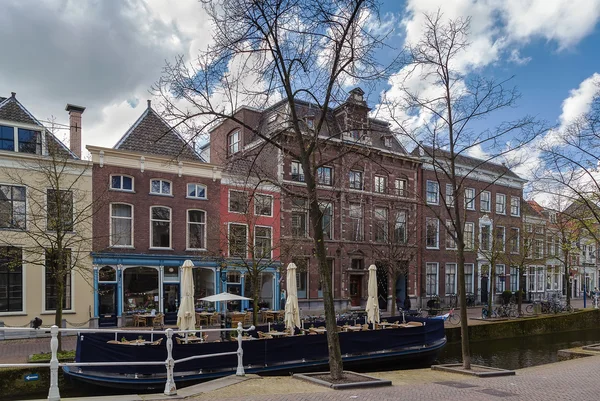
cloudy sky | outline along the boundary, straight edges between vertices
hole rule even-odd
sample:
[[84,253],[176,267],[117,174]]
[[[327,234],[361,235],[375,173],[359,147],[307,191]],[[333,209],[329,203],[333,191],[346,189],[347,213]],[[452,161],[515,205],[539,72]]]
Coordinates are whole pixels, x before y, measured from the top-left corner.
[[[200,3],[195,0],[76,1],[72,0],[3,0],[0,16],[0,47],[3,51],[0,73],[0,96],[9,96],[11,91],[17,92],[17,98],[42,121],[54,117],[58,123],[67,123],[66,102],[87,107],[83,119],[84,143],[111,147],[144,110],[151,86],[159,77],[166,60],[171,60],[179,54],[191,59],[210,42],[210,28]],[[465,71],[479,71],[499,79],[515,76],[514,83],[522,93],[519,108],[509,111],[519,115],[532,114],[553,124],[564,125],[588,108],[594,92],[594,82],[600,72],[600,33],[597,26],[600,15],[600,0],[409,0],[405,1],[385,0],[382,9],[383,23],[395,27],[394,42],[398,48],[420,36],[423,13],[441,9],[446,17],[471,16],[471,50],[463,56],[462,64]],[[369,100],[374,106],[382,92],[394,93],[393,81],[382,83]]]

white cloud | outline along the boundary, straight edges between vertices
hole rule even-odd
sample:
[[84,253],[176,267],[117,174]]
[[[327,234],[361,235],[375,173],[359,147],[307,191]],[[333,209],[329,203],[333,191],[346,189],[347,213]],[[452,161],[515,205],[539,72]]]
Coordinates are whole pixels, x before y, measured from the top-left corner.
[[583,81],[582,81],[578,88],[572,89],[569,93],[569,97],[562,102],[562,112],[559,118],[559,121],[562,129],[577,118],[583,114],[587,113],[590,109],[593,100],[598,94],[600,82],[600,73],[595,73]]
[[509,61],[514,63],[518,65],[525,65],[529,63],[532,59],[531,57],[521,57],[519,49],[512,49],[510,52]]

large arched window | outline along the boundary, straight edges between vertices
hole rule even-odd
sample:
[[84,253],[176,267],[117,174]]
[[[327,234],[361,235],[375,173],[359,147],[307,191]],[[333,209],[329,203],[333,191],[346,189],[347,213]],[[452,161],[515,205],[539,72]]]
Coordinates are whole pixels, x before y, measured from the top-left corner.
[[241,135],[240,130],[235,130],[230,133],[229,133],[227,138],[228,146],[228,155],[232,155],[240,151]]
[[154,268],[140,266],[127,268],[123,272],[123,290],[124,298],[123,303],[125,311],[150,311],[153,309],[158,309],[159,285],[159,277],[158,270]]
[[171,209],[167,207],[156,206],[151,208],[151,248],[171,248]]

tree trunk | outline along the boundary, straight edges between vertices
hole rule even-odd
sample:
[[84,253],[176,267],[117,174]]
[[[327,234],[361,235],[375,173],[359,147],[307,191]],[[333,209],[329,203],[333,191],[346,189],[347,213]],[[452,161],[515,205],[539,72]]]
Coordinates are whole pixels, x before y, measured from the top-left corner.
[[[567,262],[565,262],[564,271],[564,283],[566,291],[566,302],[569,307],[571,303],[571,286],[569,280],[570,275],[569,274],[569,266]],[[568,255],[566,255],[564,260],[568,260]]]
[[523,282],[522,278],[523,268],[521,267],[516,271],[518,271],[518,275],[519,275],[517,279],[518,281],[518,294],[517,298],[518,314],[519,318],[522,314],[522,310],[523,294]]
[[[391,288],[390,288],[392,296],[391,305],[391,310],[390,312],[393,317],[398,309],[397,307],[396,294],[396,283],[398,274],[396,272],[395,274],[393,270],[390,270],[389,278],[390,276],[391,278]],[[405,300],[401,300],[402,303]]]
[[[65,276],[63,272],[58,268],[55,274],[56,284],[57,298],[57,302],[55,314],[55,320],[54,324],[60,328],[62,327],[62,319],[64,291],[64,284]],[[62,352],[62,337],[60,333],[58,335],[58,352]]]
[[258,281],[259,275],[254,274],[251,278],[252,286],[253,309],[253,325],[256,327],[258,324],[258,317],[260,292],[258,286],[259,288]]
[[466,293],[465,274],[464,265],[465,261],[464,248],[464,244],[462,240],[457,244],[458,250],[458,285],[459,299],[460,313],[461,335],[461,345],[463,365],[463,369],[467,370],[471,370],[471,361],[469,337]]
[[488,313],[487,318],[490,318],[492,315],[493,306],[494,302],[494,291],[495,287],[494,283],[495,277],[495,267],[491,263],[487,266],[489,266],[489,275],[488,273],[489,278],[488,283],[490,290],[489,289],[488,300]]

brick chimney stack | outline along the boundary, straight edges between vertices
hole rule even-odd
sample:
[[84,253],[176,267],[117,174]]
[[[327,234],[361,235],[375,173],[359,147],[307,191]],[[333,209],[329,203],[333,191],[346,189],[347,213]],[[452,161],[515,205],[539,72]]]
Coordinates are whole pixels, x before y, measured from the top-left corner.
[[81,121],[81,117],[86,107],[76,106],[78,105],[67,104],[65,110],[69,112],[70,140],[70,150],[79,158],[81,158],[82,144]]

